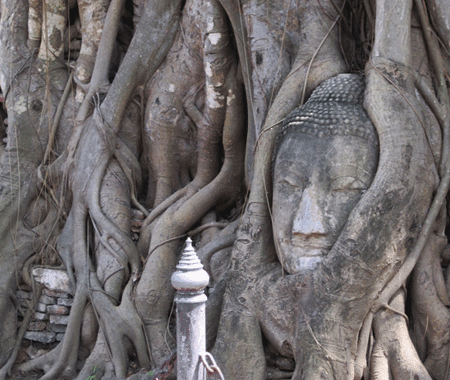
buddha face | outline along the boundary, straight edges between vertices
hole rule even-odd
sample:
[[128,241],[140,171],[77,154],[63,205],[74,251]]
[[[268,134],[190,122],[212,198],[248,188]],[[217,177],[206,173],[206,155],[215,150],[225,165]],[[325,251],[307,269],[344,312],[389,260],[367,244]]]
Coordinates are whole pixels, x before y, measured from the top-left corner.
[[333,135],[324,137],[318,137],[300,133],[291,133],[285,137],[277,153],[274,168],[273,223],[277,254],[284,269],[291,274],[311,271],[315,269],[328,253],[338,238],[352,210],[371,183],[376,171],[378,152],[374,144],[358,137]]

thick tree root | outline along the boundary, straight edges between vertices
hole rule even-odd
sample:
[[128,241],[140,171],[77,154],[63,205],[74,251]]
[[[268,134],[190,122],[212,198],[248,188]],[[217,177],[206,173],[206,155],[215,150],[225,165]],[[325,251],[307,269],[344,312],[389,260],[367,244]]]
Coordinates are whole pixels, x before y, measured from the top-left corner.
[[440,380],[447,379],[449,374],[450,352],[450,312],[440,299],[435,284],[433,274],[433,267],[436,262],[439,266],[440,258],[440,254],[446,245],[446,239],[432,235],[414,270],[411,281],[412,287],[412,295],[414,315],[414,325],[417,332],[418,341],[421,342],[426,338],[427,350],[418,350],[425,355],[425,366],[433,378]]
[[126,347],[123,340],[126,337],[134,344],[140,366],[148,368],[150,365],[150,361],[148,343],[144,326],[141,319],[136,312],[131,295],[133,284],[132,279],[128,282],[123,292],[121,302],[119,306],[112,305],[109,297],[102,289],[95,275],[91,275],[91,284],[93,304],[96,309],[99,316],[99,322],[106,339],[106,343],[110,352],[111,358],[117,378],[121,379],[125,377],[127,368],[128,358]]
[[387,309],[379,312],[375,316],[374,320],[375,342],[371,356],[371,366],[370,370],[373,379],[380,380],[390,378],[391,373],[394,380],[405,380],[410,379],[427,380],[431,380],[431,378],[421,361],[416,351],[410,338],[407,324],[404,316],[406,294],[402,289],[394,296],[389,305],[392,310]]
[[[144,150],[149,168],[154,177],[155,184],[149,188],[147,203],[158,207],[163,201],[165,210],[168,206],[167,198],[190,182],[191,173],[195,172],[195,138],[201,136],[185,112],[183,106],[187,97],[194,103],[198,101],[197,96],[201,91],[199,84],[204,83],[204,75],[202,62],[203,48],[201,44],[201,33],[206,27],[206,13],[200,10],[204,7],[204,1],[191,1],[186,3],[183,13],[180,32],[160,69],[148,84],[150,89],[146,109],[145,129],[144,138]],[[183,70],[175,70],[179,62],[183,62]],[[167,151],[178,151],[176,155],[168,155]],[[152,218],[158,216],[160,211],[152,213]],[[146,225],[150,224],[152,220],[147,220]],[[185,33],[185,29],[189,29],[190,33]],[[158,140],[158,144],[153,143]]]

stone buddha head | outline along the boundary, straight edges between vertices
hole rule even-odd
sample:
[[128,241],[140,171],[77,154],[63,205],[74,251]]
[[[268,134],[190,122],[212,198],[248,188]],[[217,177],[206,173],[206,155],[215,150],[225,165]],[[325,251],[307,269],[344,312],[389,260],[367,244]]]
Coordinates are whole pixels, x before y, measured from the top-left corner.
[[310,272],[314,270],[326,256],[333,246],[344,227],[348,217],[372,182],[376,172],[378,160],[378,140],[374,127],[362,105],[364,90],[364,79],[358,75],[350,74],[341,74],[326,81],[317,88],[306,103],[292,112],[284,122],[275,145],[273,169],[273,224],[275,244],[278,257],[283,267],[289,274]]

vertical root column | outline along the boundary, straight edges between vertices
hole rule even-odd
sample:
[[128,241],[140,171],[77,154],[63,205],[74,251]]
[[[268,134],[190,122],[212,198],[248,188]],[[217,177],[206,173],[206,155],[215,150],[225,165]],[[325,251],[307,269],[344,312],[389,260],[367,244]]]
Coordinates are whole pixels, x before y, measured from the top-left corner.
[[107,12],[109,1],[105,0],[95,1],[97,0],[78,0],[79,11],[81,21],[82,43],[75,73],[76,77],[81,83],[86,84],[90,81],[94,66],[96,56]]
[[[58,61],[62,61],[64,57],[64,36],[66,27],[67,13],[66,2],[63,0],[44,0],[42,7],[42,29],[41,42],[38,56],[42,61],[53,62],[57,63]],[[35,28],[36,24],[32,24],[33,28]],[[36,9],[34,7],[33,13]]]

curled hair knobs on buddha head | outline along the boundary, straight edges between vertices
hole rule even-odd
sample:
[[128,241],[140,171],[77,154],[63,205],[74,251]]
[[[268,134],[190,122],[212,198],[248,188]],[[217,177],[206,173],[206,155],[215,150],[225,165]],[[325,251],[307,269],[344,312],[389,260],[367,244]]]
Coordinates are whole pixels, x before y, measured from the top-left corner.
[[278,134],[274,150],[274,158],[285,136],[292,133],[302,133],[319,137],[332,136],[330,135],[357,136],[378,146],[378,137],[371,121],[362,104],[364,96],[365,82],[362,76],[355,74],[340,74],[325,81],[315,89],[306,103],[293,111],[286,117]]

